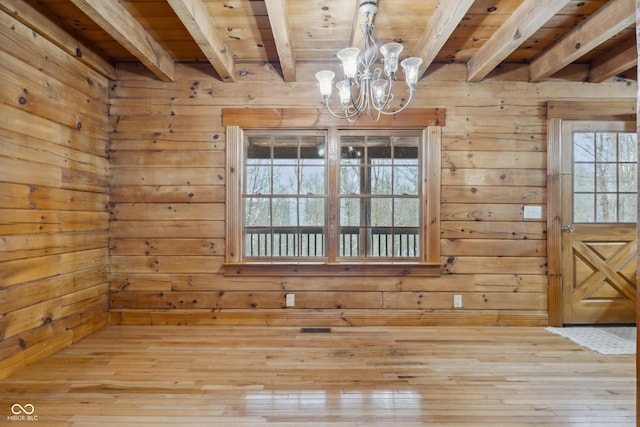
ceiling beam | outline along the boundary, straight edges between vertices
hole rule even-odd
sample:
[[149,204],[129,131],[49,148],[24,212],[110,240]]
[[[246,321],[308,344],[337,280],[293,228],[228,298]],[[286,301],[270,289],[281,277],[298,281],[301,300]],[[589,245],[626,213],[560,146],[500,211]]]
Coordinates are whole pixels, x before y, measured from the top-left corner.
[[635,9],[634,0],[610,0],[599,9],[583,23],[577,27],[531,62],[529,68],[531,81],[536,82],[542,81],[576,60],[616,34],[634,24],[635,16]]
[[486,76],[523,43],[527,40],[565,6],[571,0],[525,0],[522,4],[492,36],[468,61],[468,81],[475,82],[482,80]]
[[425,28],[416,46],[418,47],[414,55],[423,60],[418,75],[422,76],[426,70],[432,63],[442,48],[453,32],[462,20],[475,0],[441,0]]
[[235,81],[234,72],[234,60],[224,40],[220,35],[212,22],[211,17],[206,7],[201,0],[168,0],[168,2],[178,17],[196,42],[223,82],[230,82]]
[[25,25],[36,31],[44,33],[47,39],[89,67],[112,80],[116,80],[116,75],[114,66],[86,45],[80,42],[60,27],[56,21],[50,17],[45,15],[23,0],[3,0],[0,3],[0,10],[4,11]]
[[287,82],[292,82],[296,80],[295,61],[295,56],[291,40],[291,32],[288,19],[288,8],[285,0],[265,0],[265,3],[275,42],[284,81]]
[[72,3],[82,11],[121,45],[137,58],[152,72],[160,79],[164,81],[174,81],[175,67],[173,59],[127,10],[117,1],[91,0],[71,0]]
[[621,43],[618,47],[607,54],[594,60],[592,63],[589,79],[590,82],[599,83],[616,76],[636,66],[637,64],[637,50],[635,36]]

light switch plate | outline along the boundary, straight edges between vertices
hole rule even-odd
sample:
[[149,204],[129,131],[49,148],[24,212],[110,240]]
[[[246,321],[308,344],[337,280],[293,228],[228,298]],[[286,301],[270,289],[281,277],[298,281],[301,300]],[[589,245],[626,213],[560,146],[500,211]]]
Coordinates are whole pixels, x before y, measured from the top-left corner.
[[523,215],[524,219],[542,219],[542,206],[527,205],[529,206],[524,206]]

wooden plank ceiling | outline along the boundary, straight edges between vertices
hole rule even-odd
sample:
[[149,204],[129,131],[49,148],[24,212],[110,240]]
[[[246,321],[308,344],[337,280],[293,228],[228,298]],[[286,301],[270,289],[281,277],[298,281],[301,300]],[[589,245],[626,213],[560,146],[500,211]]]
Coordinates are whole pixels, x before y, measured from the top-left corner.
[[[358,38],[358,7],[361,0],[28,0],[29,5],[58,22],[113,64],[124,62],[141,62],[161,80],[173,81],[175,63],[208,62],[223,81],[235,82],[247,64],[272,64],[285,82],[311,79],[314,72],[329,66],[337,68],[336,52]],[[532,81],[543,81],[576,64],[587,70],[588,80],[598,82],[617,77],[634,78],[637,56],[635,49],[634,0],[377,0],[374,36],[379,44],[397,40],[405,46],[403,56],[419,56],[424,60],[423,71],[428,74],[429,68],[438,63],[460,63],[468,65],[468,81],[480,81],[513,64],[528,68],[529,73],[517,73]]]

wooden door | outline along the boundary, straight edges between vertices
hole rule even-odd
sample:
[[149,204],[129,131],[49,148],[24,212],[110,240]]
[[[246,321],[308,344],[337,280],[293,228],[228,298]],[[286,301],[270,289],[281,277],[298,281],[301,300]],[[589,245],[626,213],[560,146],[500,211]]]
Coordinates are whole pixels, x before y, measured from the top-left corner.
[[635,323],[636,263],[637,186],[636,182],[637,156],[635,124],[627,122],[590,122],[568,121],[562,124],[562,158],[561,163],[562,225],[563,323],[572,324]]

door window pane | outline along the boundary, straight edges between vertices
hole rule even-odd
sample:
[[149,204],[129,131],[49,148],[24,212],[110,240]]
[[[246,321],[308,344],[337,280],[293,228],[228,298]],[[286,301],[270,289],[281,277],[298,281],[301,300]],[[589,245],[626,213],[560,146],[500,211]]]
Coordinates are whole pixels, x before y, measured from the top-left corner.
[[595,195],[592,193],[583,194],[576,193],[574,196],[573,206],[574,208],[574,222],[579,223],[591,223],[595,221]]
[[620,218],[620,222],[631,223],[635,222],[637,215],[637,196],[634,192],[634,194],[621,194],[619,197],[619,201],[618,210]]
[[637,162],[637,133],[621,133],[618,135],[619,139],[619,156],[622,161],[633,162]]
[[636,198],[637,186],[637,158],[636,135],[632,133],[600,132],[575,132],[573,136],[573,189],[574,193],[573,220],[577,223],[605,223],[636,222],[637,213],[631,209],[637,203],[630,200]]
[[617,159],[617,133],[608,133],[600,132],[595,134],[596,150],[596,162],[615,162]]
[[617,163],[598,163],[596,169],[596,192],[615,192],[617,189]]
[[575,132],[573,135],[573,158],[574,162],[595,162],[595,143],[594,139],[595,135],[593,133],[589,133]]
[[618,222],[617,209],[617,194],[605,193],[603,194],[596,194],[596,223],[613,223]]
[[574,165],[574,191],[581,192],[595,192],[595,164],[591,163],[578,163]]

